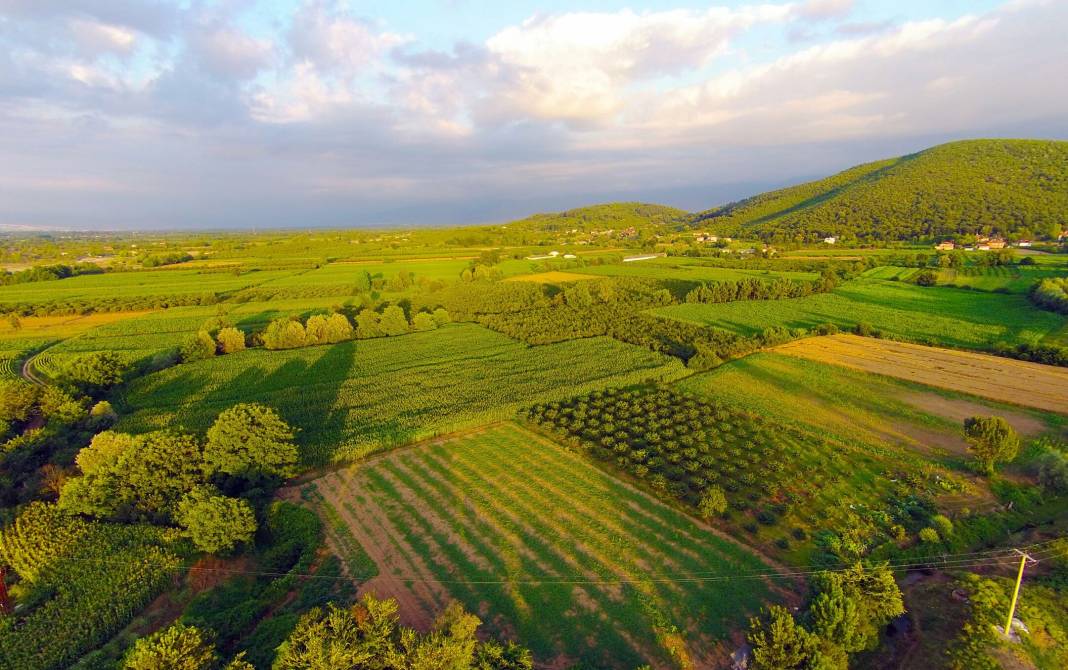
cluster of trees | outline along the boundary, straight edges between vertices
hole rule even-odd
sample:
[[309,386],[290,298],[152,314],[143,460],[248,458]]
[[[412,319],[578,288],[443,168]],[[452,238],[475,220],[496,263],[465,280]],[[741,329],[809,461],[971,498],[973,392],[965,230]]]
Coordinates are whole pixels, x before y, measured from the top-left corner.
[[694,221],[730,235],[743,231],[771,242],[816,242],[829,235],[847,241],[942,239],[970,235],[1000,235],[1033,238],[1055,238],[1068,222],[1068,144],[1063,142],[1012,140],[979,140],[946,144],[912,155],[859,166],[828,178],[764,194],[698,215]]
[[146,255],[140,259],[141,265],[146,268],[152,268],[183,263],[193,260],[193,256],[185,252],[176,251],[172,252]]
[[837,285],[836,278],[831,274],[817,281],[798,281],[786,279],[777,279],[768,281],[757,279],[746,279],[729,282],[724,281],[702,284],[686,294],[685,301],[689,303],[719,303],[750,300],[773,300],[802,297],[818,293],[830,292]]
[[[492,639],[481,642],[475,635],[481,621],[453,601],[437,619],[426,634],[399,626],[397,602],[393,599],[379,600],[368,594],[352,607],[344,608],[331,603],[325,608],[314,608],[302,617],[281,647],[273,666],[274,670],[335,670],[342,668],[353,670],[532,670],[533,662],[529,651],[510,642],[502,643]],[[226,664],[214,646],[210,633],[196,627],[179,623],[138,641],[124,659],[123,670],[252,670],[253,666],[241,654]]]
[[1032,301],[1039,307],[1064,314],[1068,314],[1068,278],[1059,277],[1043,279],[1033,286],[1029,294]]
[[105,270],[98,265],[90,263],[77,263],[73,264],[59,264],[43,266],[37,266],[24,270],[14,272],[6,271],[0,272],[0,285],[6,285],[57,280],[87,274],[102,274]]
[[849,654],[874,649],[878,643],[881,629],[905,611],[901,593],[887,565],[866,566],[858,563],[844,570],[820,572],[812,579],[813,595],[807,611],[798,619],[782,606],[771,606],[763,617],[751,619],[748,637],[751,648],[750,669],[755,670],[847,670],[849,663]]
[[5,305],[7,312],[23,316],[37,316],[87,314],[97,312],[139,311],[188,306],[202,306],[218,304],[220,298],[218,294],[209,291],[201,293],[160,296],[122,296],[36,302],[21,302]]
[[260,337],[266,349],[288,349],[326,344],[334,344],[352,339],[354,332],[352,324],[344,314],[334,313],[327,315],[319,314],[311,316],[303,323],[298,318],[282,318],[272,321]]
[[257,527],[253,510],[247,500],[223,494],[258,495],[295,473],[298,456],[293,430],[271,409],[257,404],[239,404],[219,414],[203,442],[193,435],[167,430],[140,435],[132,435],[107,431],[97,434],[75,459],[81,474],[63,483],[58,502],[60,510],[115,521],[144,521],[182,526],[199,549],[212,553],[226,552],[251,539]]
[[[597,459],[611,463],[647,483],[655,490],[675,497],[695,507],[703,517],[710,518],[726,512],[728,501],[740,510],[747,510],[778,490],[786,474],[789,458],[782,448],[781,428],[767,424],[755,416],[666,390],[668,389],[611,389],[595,392],[566,401],[537,405],[527,410],[527,418],[572,444],[583,447]],[[760,520],[769,525],[776,523],[776,516],[770,512]]]

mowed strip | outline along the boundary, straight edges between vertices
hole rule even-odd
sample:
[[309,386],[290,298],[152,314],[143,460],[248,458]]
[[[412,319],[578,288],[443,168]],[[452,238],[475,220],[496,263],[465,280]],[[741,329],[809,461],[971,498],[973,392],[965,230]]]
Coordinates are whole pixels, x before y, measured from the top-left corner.
[[689,657],[696,667],[718,667],[738,642],[729,638],[777,587],[761,575],[771,570],[742,546],[715,535],[710,529],[613,478],[555,444],[510,423],[491,427],[480,433],[394,452],[314,481],[328,515],[336,510],[378,566],[379,574],[360,589],[397,597],[405,621],[424,625],[452,598],[459,600],[497,631],[523,639],[543,662],[585,661],[603,667],[630,668],[649,660],[657,667],[671,666],[672,648]]
[[1068,414],[1068,369],[982,354],[844,334],[807,338],[779,346],[774,350],[780,353],[884,375],[1015,404]]

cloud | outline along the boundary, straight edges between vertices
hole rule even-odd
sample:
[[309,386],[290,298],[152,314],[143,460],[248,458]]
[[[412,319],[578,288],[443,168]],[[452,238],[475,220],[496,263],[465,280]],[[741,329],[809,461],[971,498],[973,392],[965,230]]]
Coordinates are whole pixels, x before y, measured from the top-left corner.
[[[1068,136],[1068,92],[1057,86],[1068,47],[1060,32],[1068,20],[1066,3],[1022,1],[980,14],[912,21],[868,11],[860,18],[848,2],[815,2],[691,10],[543,13],[494,31],[487,39],[431,48],[416,36],[357,13],[352,4],[316,0],[294,3],[273,28],[253,28],[242,18],[248,2],[188,3],[0,0],[0,221],[107,227],[424,223],[481,221],[605,199],[669,199],[670,203],[699,209],[756,190],[958,137],[994,134]],[[790,33],[806,35],[803,44],[789,41]]]

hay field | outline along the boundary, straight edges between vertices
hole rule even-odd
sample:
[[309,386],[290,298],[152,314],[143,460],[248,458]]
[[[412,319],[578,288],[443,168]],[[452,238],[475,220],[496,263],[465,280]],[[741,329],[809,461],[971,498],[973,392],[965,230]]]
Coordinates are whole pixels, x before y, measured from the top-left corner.
[[833,336],[809,338],[788,343],[774,349],[780,353],[848,367],[1025,406],[1068,414],[1068,369],[975,353],[917,345],[839,333]]

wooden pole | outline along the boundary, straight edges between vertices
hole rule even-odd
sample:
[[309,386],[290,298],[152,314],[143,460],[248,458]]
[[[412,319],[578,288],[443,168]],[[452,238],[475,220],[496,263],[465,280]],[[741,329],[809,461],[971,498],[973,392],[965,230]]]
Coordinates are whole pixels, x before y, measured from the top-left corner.
[[1011,636],[1011,626],[1020,589],[1025,566],[1030,557],[1025,553],[1014,549],[1020,556],[1020,562],[1018,574],[1009,609],[1004,631],[1006,636]]

